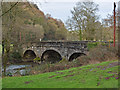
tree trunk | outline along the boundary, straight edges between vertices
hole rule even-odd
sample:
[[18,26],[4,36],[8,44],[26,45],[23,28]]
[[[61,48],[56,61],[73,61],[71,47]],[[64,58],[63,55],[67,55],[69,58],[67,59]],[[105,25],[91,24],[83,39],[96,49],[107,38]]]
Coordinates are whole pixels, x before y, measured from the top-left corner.
[[80,41],[82,41],[82,33],[80,29],[79,31]]

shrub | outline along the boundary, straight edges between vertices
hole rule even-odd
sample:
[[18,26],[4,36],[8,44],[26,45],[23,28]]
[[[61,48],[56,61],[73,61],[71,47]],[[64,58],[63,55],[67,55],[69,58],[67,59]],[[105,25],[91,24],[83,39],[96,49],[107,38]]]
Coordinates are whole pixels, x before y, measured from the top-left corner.
[[33,59],[35,61],[39,61],[40,59],[40,57],[35,57],[37,58]]
[[19,52],[13,51],[15,52],[11,52],[9,55],[9,60],[12,62],[21,62],[22,60],[21,54]]
[[80,64],[85,65],[90,63],[91,61],[93,63],[107,61],[108,60],[112,60],[117,58],[117,49],[113,47],[110,48],[102,45],[98,45],[97,47],[93,48],[90,50],[88,55],[86,56],[82,56],[76,59],[78,59],[77,65],[78,64]]
[[61,61],[58,62],[61,63],[67,63],[68,61],[68,59],[67,61],[65,57],[63,57]]
[[37,57],[32,60],[37,63],[41,63],[41,61],[40,57]]
[[77,59],[77,63],[76,64],[80,66],[83,65],[87,65],[89,60],[90,60],[89,56],[83,55],[85,56],[78,57]]

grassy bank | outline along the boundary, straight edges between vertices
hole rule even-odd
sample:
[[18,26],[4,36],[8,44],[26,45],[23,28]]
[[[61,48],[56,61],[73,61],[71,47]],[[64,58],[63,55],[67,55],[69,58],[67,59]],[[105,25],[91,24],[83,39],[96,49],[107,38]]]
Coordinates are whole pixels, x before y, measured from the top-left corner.
[[35,75],[26,76],[18,77],[7,77],[3,78],[3,80],[2,84],[3,88],[117,88],[118,86],[118,72],[119,74],[118,69],[118,61],[116,60],[112,61],[103,62],[98,64],[93,64],[79,67],[67,69],[68,70],[63,70],[59,71],[46,73]]

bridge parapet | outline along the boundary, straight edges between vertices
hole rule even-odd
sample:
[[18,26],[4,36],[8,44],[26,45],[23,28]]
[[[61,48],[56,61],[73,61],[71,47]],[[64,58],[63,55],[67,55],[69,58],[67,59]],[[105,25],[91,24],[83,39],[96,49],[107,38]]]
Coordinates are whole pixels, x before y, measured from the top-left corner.
[[59,47],[63,48],[64,47],[71,48],[75,47],[73,48],[87,48],[87,43],[89,42],[85,41],[87,42],[83,41],[73,41],[71,42],[36,42],[38,43],[33,42],[32,41],[31,46],[42,47]]

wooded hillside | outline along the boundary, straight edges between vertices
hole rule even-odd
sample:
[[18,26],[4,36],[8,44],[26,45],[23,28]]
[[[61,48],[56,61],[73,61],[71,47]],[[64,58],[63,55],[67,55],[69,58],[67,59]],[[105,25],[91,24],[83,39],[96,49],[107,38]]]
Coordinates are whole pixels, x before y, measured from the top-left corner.
[[[6,35],[10,37],[9,39],[14,43],[15,41],[24,42],[35,41],[46,40],[66,40],[66,38],[67,30],[66,30],[64,25],[62,21],[60,20],[55,19],[51,17],[44,15],[44,13],[38,9],[38,8],[35,4],[31,4],[27,2],[19,2],[12,10],[5,14],[2,19],[3,31],[3,39],[4,39]],[[3,12],[4,14],[14,3],[12,2],[6,2],[2,4]],[[9,34],[6,34],[7,33]]]

